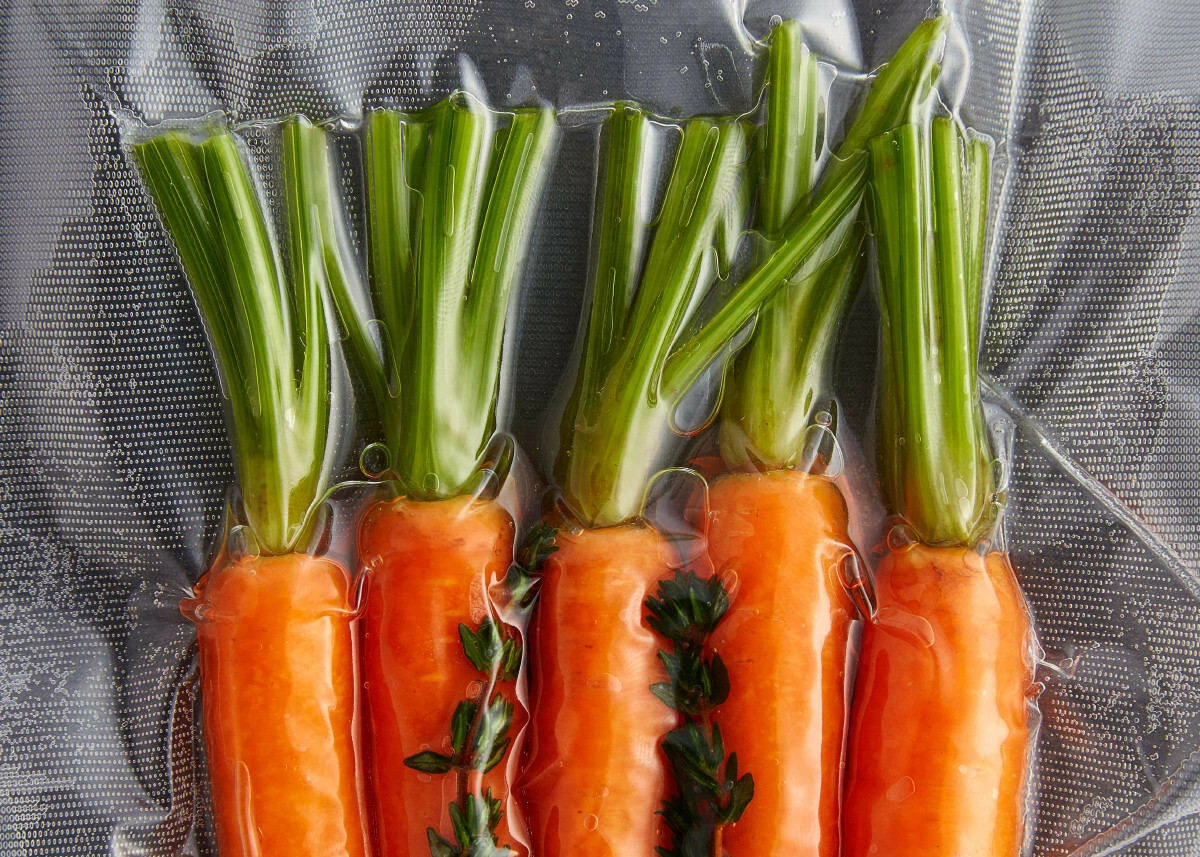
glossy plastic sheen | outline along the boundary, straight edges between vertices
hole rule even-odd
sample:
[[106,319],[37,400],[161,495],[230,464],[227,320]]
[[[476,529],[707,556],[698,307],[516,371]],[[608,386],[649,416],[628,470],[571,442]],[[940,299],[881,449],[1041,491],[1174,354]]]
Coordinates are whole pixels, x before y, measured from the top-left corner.
[[[466,659],[459,634],[459,624],[475,625],[495,612],[488,592],[492,582],[502,580],[513,558],[514,521],[499,503],[464,497],[428,502],[402,498],[377,503],[368,509],[359,532],[360,559],[368,575],[361,629],[362,659],[372,801],[381,856],[428,855],[427,828],[434,827],[444,838],[453,839],[448,807],[459,796],[456,773],[434,776],[407,768],[403,759],[425,750],[449,753],[451,715],[460,701],[481,691],[483,675]],[[480,781],[475,777],[469,786],[475,791],[491,786],[495,796],[506,798],[508,791],[503,763]],[[497,831],[498,843],[514,845],[505,815]],[[498,688],[511,701],[516,701],[511,685]]]
[[845,733],[848,637],[855,610],[841,583],[837,565],[851,552],[845,500],[832,481],[792,470],[723,476],[713,484],[709,496],[708,546],[714,566],[734,587],[732,606],[710,641],[726,663],[731,679],[730,697],[715,713],[728,751],[737,753],[740,770],[754,774],[755,797],[740,820],[723,832],[728,854],[764,857],[837,857],[839,849],[838,823]]
[[677,724],[677,715],[650,693],[650,685],[667,677],[657,657],[660,643],[645,622],[644,600],[673,567],[673,551],[657,531],[639,524],[559,534],[558,549],[545,564],[539,600],[530,628],[531,722],[523,768],[515,788],[530,827],[532,853],[540,857],[629,857],[653,854],[664,829],[658,811],[667,790],[666,763],[658,741]]
[[352,618],[347,572],[339,564],[298,553],[244,560],[218,567],[202,578],[183,610],[197,625],[207,755],[220,857],[267,857],[302,854],[311,857],[362,857],[366,854],[362,768],[355,739],[356,683]]
[[1005,554],[982,555],[960,547],[939,548],[917,545],[888,554],[878,567],[876,583],[877,615],[864,631],[852,713],[843,835],[844,857],[1014,857],[1021,853],[1028,735],[1028,700],[1032,683],[1032,636],[1026,607]]

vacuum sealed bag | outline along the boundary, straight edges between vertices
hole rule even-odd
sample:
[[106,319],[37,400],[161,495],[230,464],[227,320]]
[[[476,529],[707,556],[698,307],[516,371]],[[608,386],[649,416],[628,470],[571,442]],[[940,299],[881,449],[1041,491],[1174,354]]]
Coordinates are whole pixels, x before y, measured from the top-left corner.
[[1084,1],[919,3],[528,0],[498,3],[12,2],[0,16],[0,444],[0,854],[625,855],[1200,855],[1200,464],[1200,296],[1193,234],[1199,77],[1189,71],[1200,24],[1175,11]]

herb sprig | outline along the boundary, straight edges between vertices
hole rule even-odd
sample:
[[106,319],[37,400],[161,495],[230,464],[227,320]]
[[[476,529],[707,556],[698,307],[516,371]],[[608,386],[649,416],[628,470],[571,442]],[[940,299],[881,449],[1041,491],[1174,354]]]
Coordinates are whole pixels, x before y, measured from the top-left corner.
[[[470,774],[486,774],[502,762],[511,742],[510,732],[515,705],[496,689],[499,683],[516,680],[522,660],[522,647],[519,638],[506,632],[489,616],[473,629],[465,623],[458,626],[464,656],[486,679],[480,696],[459,701],[451,717],[451,742],[449,755],[428,749],[403,760],[408,768],[432,775],[457,774],[458,797],[449,807],[454,839],[444,838],[433,826],[426,829],[431,857],[515,857],[516,851],[496,841],[496,829],[503,815],[502,802],[488,787],[481,795],[469,790]],[[527,535],[506,578],[510,598],[518,607],[531,600],[537,575],[546,558],[558,548],[552,544],[558,530],[546,524],[538,524]]]
[[671,767],[678,793],[665,801],[661,813],[672,833],[671,846],[655,848],[660,857],[722,857],[721,829],[738,821],[754,796],[754,777],[748,772],[739,775],[737,753],[727,754],[719,726],[713,721],[712,712],[727,699],[730,689],[730,675],[720,655],[709,651],[707,641],[730,607],[729,595],[719,575],[701,579],[692,571],[677,570],[673,579],[659,582],[657,594],[646,599],[649,626],[671,643],[671,650],[659,652],[670,681],[653,684],[650,689],[658,698],[684,716],[684,723],[664,737],[662,747]]

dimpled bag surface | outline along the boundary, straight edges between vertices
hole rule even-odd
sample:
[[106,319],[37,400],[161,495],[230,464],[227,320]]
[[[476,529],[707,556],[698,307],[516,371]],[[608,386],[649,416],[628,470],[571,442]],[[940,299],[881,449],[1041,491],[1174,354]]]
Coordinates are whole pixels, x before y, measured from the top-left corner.
[[[629,96],[668,116],[750,110],[755,96],[754,47],[774,15],[798,17],[815,52],[848,67],[869,68],[885,59],[929,8],[924,2],[652,0],[448,0],[432,4],[165,0],[3,0],[0,24],[0,856],[214,854],[195,697],[195,634],[178,602],[203,571],[232,475],[218,384],[198,316],[174,254],[122,146],[123,125],[224,113],[243,123],[300,113],[354,124],[369,106],[419,107],[466,85],[501,107],[543,99],[565,109]],[[943,75],[969,123],[996,140],[996,179],[982,371],[990,419],[1010,427],[1008,543],[1045,651],[1032,848],[1036,855],[1200,856],[1200,216],[1200,18],[1183,7],[1112,0],[972,0],[958,4]],[[581,304],[592,189],[594,136],[567,134],[541,219],[517,333],[510,424],[536,459],[551,396],[570,352]],[[837,387],[850,431],[869,437],[877,319],[866,289],[846,329]],[[345,187],[349,211],[358,211],[359,191]]]

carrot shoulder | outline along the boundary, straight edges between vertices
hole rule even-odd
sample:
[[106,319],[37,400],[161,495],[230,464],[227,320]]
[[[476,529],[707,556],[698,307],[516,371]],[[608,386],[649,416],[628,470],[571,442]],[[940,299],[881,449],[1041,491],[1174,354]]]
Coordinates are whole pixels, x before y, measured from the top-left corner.
[[1031,630],[1025,605],[1006,557],[995,551],[984,556],[967,548],[914,546],[888,554],[876,571],[877,616],[864,631],[862,664],[857,678],[846,798],[845,853],[854,857],[883,853],[899,857],[1014,857],[1021,852],[1028,741],[1028,694],[1031,683]]
[[[382,855],[424,854],[428,851],[427,828],[450,834],[449,805],[458,798],[459,784],[455,776],[431,776],[407,766],[404,760],[423,751],[449,752],[451,715],[459,702],[482,689],[481,675],[463,654],[459,624],[477,625],[484,620],[498,621],[489,590],[492,583],[502,580],[513,558],[514,521],[499,503],[458,497],[440,501],[418,501],[402,498],[376,503],[367,511],[359,531],[359,556],[367,575],[367,590],[361,626],[361,656],[376,819]],[[502,766],[470,784],[471,793],[481,796],[489,786],[497,798],[508,799]],[[503,819],[496,838],[499,843],[513,843]],[[511,686],[504,695],[513,700]]]
[[710,489],[708,547],[715,569],[729,577],[733,604],[710,640],[732,677],[729,699],[715,711],[725,741],[737,750],[740,768],[754,773],[756,794],[741,819],[723,833],[729,854],[805,854],[837,857],[838,825],[846,700],[847,644],[855,610],[838,575],[839,562],[850,552],[845,502],[834,484],[825,478],[791,471],[722,476]]
[[531,852],[542,857],[611,857],[652,853],[662,834],[663,822],[654,812],[667,789],[666,765],[657,743],[677,723],[677,715],[650,693],[649,687],[663,678],[656,639],[645,622],[644,602],[658,580],[670,574],[672,550],[660,534],[645,525],[630,525],[558,535],[558,550],[546,561],[531,633],[538,643],[531,651],[531,698],[535,701],[530,742],[526,746],[518,795],[532,831]]
[[347,571],[336,563],[299,553],[245,560],[216,567],[198,583],[189,611],[197,622],[206,745],[218,841],[223,857],[256,857],[261,854],[309,854],[324,857],[358,857],[367,853],[361,820],[361,768],[353,738],[357,688],[353,654],[352,609]]

